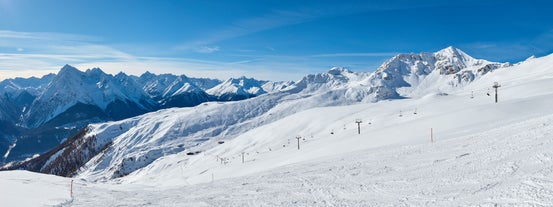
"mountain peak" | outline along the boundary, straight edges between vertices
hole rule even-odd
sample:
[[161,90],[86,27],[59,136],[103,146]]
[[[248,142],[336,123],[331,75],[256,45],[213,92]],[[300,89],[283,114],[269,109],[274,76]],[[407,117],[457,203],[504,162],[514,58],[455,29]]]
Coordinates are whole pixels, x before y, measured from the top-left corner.
[[474,58],[470,56],[461,50],[455,47],[451,46],[450,46],[448,47],[447,47],[434,53],[437,57],[457,58],[461,60],[466,60],[464,61],[470,60],[474,60]]
[[107,75],[106,73],[99,68],[98,67],[94,67],[96,68],[88,69],[84,72],[89,76],[92,76],[99,77]]
[[68,64],[65,65],[61,68],[59,73],[73,72],[77,71],[81,72],[78,69]]
[[242,86],[249,87],[252,85],[256,85],[255,86],[261,85],[262,81],[257,80],[253,78],[249,78],[245,76],[240,76],[242,77],[234,78],[230,78],[223,82],[226,82],[230,84]]
[[330,69],[327,73],[328,73],[332,75],[339,75],[345,73],[351,73],[353,72],[349,70],[344,67],[334,67]]
[[140,74],[140,79],[144,80],[148,80],[153,78],[157,76],[149,71],[146,71],[146,72],[141,75]]
[[121,71],[117,73],[114,77],[127,77],[127,73],[126,75],[125,73]]
[[453,46],[449,46],[447,47],[442,49],[437,52],[440,53],[448,53],[453,54],[457,53],[462,52],[461,50]]
[[459,50],[459,49],[453,46],[449,46],[443,49],[441,50],[455,51]]
[[[260,81],[253,78],[249,78],[242,76],[238,78],[230,78],[218,85],[206,91],[208,92],[206,93],[217,96],[221,99],[226,100],[238,100],[260,95],[267,93],[263,88],[262,85],[268,81]],[[236,97],[229,96],[229,94],[236,94]]]
[[57,75],[58,78],[66,77],[65,78],[71,77],[78,76],[85,73],[70,65],[66,64],[65,66],[61,68]]

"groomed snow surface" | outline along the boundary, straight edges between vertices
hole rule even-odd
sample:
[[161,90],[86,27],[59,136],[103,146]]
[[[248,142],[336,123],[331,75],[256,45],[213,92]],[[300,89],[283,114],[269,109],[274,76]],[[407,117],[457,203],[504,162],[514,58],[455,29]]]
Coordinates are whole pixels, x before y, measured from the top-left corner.
[[[194,185],[165,188],[145,187],[138,185],[78,185],[76,196],[73,206],[106,206],[117,204],[136,206],[382,206],[553,206],[553,157],[551,133],[553,132],[553,116],[546,116],[496,129],[463,137],[427,144],[386,147],[343,154],[339,156],[328,157],[290,165],[266,172]],[[242,168],[250,168],[246,163]]]
[[71,196],[70,192],[71,184],[71,179],[50,175],[41,174],[24,171],[4,171],[0,173],[0,206],[10,207],[25,206],[61,206],[71,204]]
[[[302,111],[256,128],[196,155],[186,155],[187,151],[161,157],[150,164],[124,177],[103,182],[89,182],[86,176],[75,177],[74,199],[68,197],[69,179],[23,172],[0,172],[0,195],[7,206],[39,206],[48,205],[71,206],[553,206],[553,93],[553,55],[496,71],[451,94],[433,93],[417,98],[335,107],[323,107]],[[502,85],[499,89],[499,103],[494,103],[492,88],[490,97],[485,94],[496,80]],[[39,193],[20,189],[49,189],[47,193]],[[360,135],[357,131],[356,119],[362,119]],[[296,137],[301,137],[299,151]]]

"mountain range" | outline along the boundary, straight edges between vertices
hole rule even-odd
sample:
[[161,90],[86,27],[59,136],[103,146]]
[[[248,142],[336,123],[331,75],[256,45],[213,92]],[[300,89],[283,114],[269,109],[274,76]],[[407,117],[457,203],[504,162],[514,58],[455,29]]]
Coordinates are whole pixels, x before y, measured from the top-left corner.
[[[297,82],[272,82],[243,78],[220,81],[209,79],[194,79],[183,76],[145,74],[139,77],[120,75],[112,76],[103,74],[98,68],[81,72],[66,65],[57,76],[48,76],[52,81],[42,90],[35,90],[40,96],[29,93],[31,97],[38,97],[21,108],[27,109],[15,126],[34,127],[57,120],[70,120],[66,116],[74,115],[77,110],[69,110],[72,106],[94,108],[93,113],[84,113],[78,116],[91,120],[92,114],[106,114],[102,117],[92,117],[97,124],[83,125],[74,131],[75,135],[46,153],[23,162],[9,164],[5,169],[23,169],[65,176],[81,175],[93,180],[104,180],[122,177],[145,167],[160,158],[185,151],[194,153],[210,149],[218,144],[232,139],[248,131],[305,110],[318,107],[346,105],[367,102],[376,102],[384,100],[422,97],[429,94],[445,94],[460,90],[489,73],[499,69],[512,67],[511,63],[499,63],[473,58],[457,48],[449,47],[433,53],[399,54],[385,62],[373,72],[353,72],[345,68],[335,67],[324,73],[307,75]],[[86,89],[55,88],[46,93],[56,79],[75,87],[87,85],[100,92],[93,93]],[[31,116],[35,102],[45,104],[37,115]],[[59,91],[76,97],[63,99]],[[100,122],[103,118],[121,121]],[[82,77],[97,77],[91,82]]]
[[69,65],[65,65],[56,75],[52,74],[39,78],[22,78],[8,79],[0,82],[0,125],[2,129],[0,133],[0,150],[4,156],[3,161],[20,160],[36,154],[40,154],[58,145],[72,135],[76,133],[88,124],[123,119],[166,108],[177,107],[190,107],[211,101],[235,101],[253,97],[289,86],[294,82],[280,82],[262,81],[244,77],[223,81],[215,79],[201,78],[190,78],[184,75],[179,76],[170,74],[157,75],[147,72],[139,76],[131,76],[121,73],[114,75],[107,74],[98,68],[90,69],[83,72]]

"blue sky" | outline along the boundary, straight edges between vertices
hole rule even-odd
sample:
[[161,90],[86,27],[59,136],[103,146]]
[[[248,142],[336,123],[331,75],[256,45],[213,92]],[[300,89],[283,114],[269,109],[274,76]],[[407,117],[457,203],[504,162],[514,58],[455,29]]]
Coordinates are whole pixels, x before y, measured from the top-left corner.
[[343,66],[355,71],[373,71],[384,61],[399,53],[434,52],[451,45],[459,48],[473,57],[502,62],[515,62],[523,60],[531,55],[542,56],[553,53],[553,11],[553,4],[548,1],[515,1],[507,3],[503,1],[465,0],[453,1],[434,0],[406,1],[367,0],[363,1],[300,1],[294,0],[266,1],[262,0],[252,1],[197,1],[79,0],[0,0],[0,79],[18,76],[38,76],[59,70],[64,64],[71,64],[83,70],[97,66],[110,73],[124,72],[137,75],[144,72],[185,74],[194,77],[212,77],[224,79],[230,77],[245,76],[273,80],[297,80],[306,74],[323,72],[334,66]]

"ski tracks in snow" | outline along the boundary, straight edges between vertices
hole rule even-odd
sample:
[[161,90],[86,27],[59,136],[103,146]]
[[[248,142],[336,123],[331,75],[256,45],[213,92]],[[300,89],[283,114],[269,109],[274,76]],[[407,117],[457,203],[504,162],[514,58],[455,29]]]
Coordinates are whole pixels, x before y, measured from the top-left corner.
[[217,180],[213,182],[179,187],[158,189],[131,185],[100,184],[76,185],[76,197],[72,206],[100,206],[104,204],[111,206],[281,206],[553,206],[553,124],[553,116],[546,116],[466,136],[426,144],[406,146],[392,146],[366,150],[289,165],[269,171],[242,177]]

